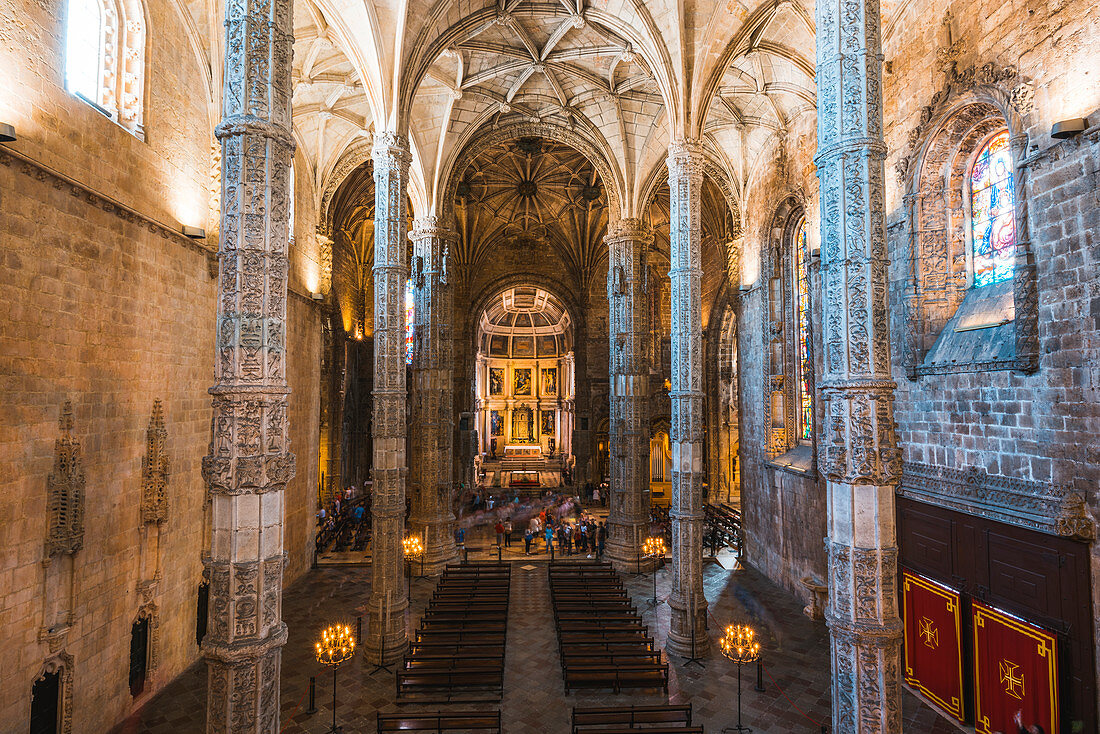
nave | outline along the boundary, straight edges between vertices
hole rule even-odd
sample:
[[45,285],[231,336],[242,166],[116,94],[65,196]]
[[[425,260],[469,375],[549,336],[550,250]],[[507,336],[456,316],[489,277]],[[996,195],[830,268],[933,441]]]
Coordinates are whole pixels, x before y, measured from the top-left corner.
[[[580,691],[564,695],[547,578],[548,555],[513,560],[506,657],[504,697],[500,704],[397,704],[393,674],[378,672],[361,651],[339,671],[337,717],[347,734],[375,731],[376,713],[487,709],[501,709],[503,729],[508,734],[553,734],[570,732],[570,712],[573,706],[622,706],[663,703],[691,703],[693,724],[701,724],[706,732],[716,734],[735,721],[736,668],[713,648],[701,667],[684,667],[682,658],[671,657],[668,696],[658,690]],[[716,641],[719,627],[742,621],[755,626],[762,640],[765,691],[755,692],[755,669],[746,665],[743,682],[743,722],[764,734],[817,734],[830,719],[828,637],[823,621],[810,621],[790,595],[750,568],[730,572],[711,561],[704,567],[704,588],[710,607],[710,636]],[[340,620],[353,625],[356,615],[364,615],[370,591],[369,570],[358,566],[318,568],[287,589],[283,609],[290,633],[283,657],[281,709],[282,734],[323,734],[331,723],[331,674],[313,658],[313,639],[323,626]],[[193,666],[114,730],[113,734],[179,734],[203,729],[206,677],[202,662]],[[668,636],[668,567],[657,571],[657,616],[647,604],[653,593],[651,574],[621,576],[658,645]],[[902,701],[906,731],[930,734],[949,734],[956,730],[908,692]],[[410,638],[435,588],[437,579],[416,579],[414,567],[409,625]],[[315,675],[317,713],[307,715],[309,678]],[[470,557],[490,561],[488,551]]]

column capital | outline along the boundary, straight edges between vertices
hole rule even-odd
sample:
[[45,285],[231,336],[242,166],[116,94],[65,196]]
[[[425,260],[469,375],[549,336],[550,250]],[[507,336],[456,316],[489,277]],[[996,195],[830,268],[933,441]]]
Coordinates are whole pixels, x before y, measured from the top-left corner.
[[400,163],[405,170],[411,162],[411,154],[407,138],[391,132],[375,134],[372,149],[372,158],[376,165],[382,164],[389,165],[393,161]]
[[705,152],[703,147],[697,139],[684,138],[675,140],[669,144],[666,162],[669,169],[670,175],[680,172],[689,175],[702,174],[702,166],[705,159]]
[[458,233],[454,230],[443,225],[440,218],[430,214],[429,216],[419,217],[413,220],[413,227],[408,236],[410,240],[414,241],[425,238],[433,237],[445,240],[449,242],[453,242],[458,240]]
[[652,228],[644,220],[637,218],[623,218],[610,223],[604,239],[606,244],[619,240],[639,240],[647,242],[652,242],[654,236]]

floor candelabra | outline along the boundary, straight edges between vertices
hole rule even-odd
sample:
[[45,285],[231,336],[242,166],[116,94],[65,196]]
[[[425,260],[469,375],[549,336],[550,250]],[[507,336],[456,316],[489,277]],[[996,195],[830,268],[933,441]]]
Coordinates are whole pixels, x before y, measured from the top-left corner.
[[741,670],[743,665],[756,662],[760,659],[760,646],[755,637],[755,632],[748,624],[727,626],[723,637],[719,643],[722,654],[737,665],[737,726],[724,728],[723,731],[752,732],[751,728],[742,724],[741,689]]

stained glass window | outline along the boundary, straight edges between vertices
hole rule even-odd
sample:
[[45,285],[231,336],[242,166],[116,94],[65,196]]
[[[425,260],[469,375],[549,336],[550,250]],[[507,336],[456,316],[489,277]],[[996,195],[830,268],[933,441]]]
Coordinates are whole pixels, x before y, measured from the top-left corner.
[[414,332],[414,293],[411,276],[406,282],[405,293],[405,338],[406,364],[412,364],[413,356]]
[[813,367],[811,363],[808,345],[810,324],[808,270],[810,257],[806,221],[802,220],[798,226],[795,239],[795,288],[797,296],[797,327],[799,376],[800,439],[810,440],[812,433],[813,399],[812,382]]
[[970,181],[974,287],[981,287],[1012,279],[1015,239],[1013,168],[1009,145],[1008,131],[1004,131],[991,138],[981,150],[972,168]]

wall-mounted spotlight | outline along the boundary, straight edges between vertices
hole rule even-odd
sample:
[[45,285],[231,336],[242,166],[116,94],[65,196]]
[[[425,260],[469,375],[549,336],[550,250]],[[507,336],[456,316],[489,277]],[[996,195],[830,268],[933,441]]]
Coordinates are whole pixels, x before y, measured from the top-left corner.
[[1087,120],[1084,118],[1072,118],[1056,122],[1053,126],[1051,132],[1051,137],[1057,139],[1067,139],[1072,138],[1081,133],[1087,128]]
[[193,239],[202,239],[206,237],[204,228],[185,225],[182,228],[182,233],[186,236]]
[[322,293],[318,292],[314,292],[310,294],[312,299],[315,301],[323,301],[324,297]]
[[14,126],[8,123],[4,123],[0,122],[0,143],[12,142],[17,140],[17,138]]
[[751,291],[751,285],[749,284],[741,284],[739,287],[739,291],[742,293],[747,293]]

